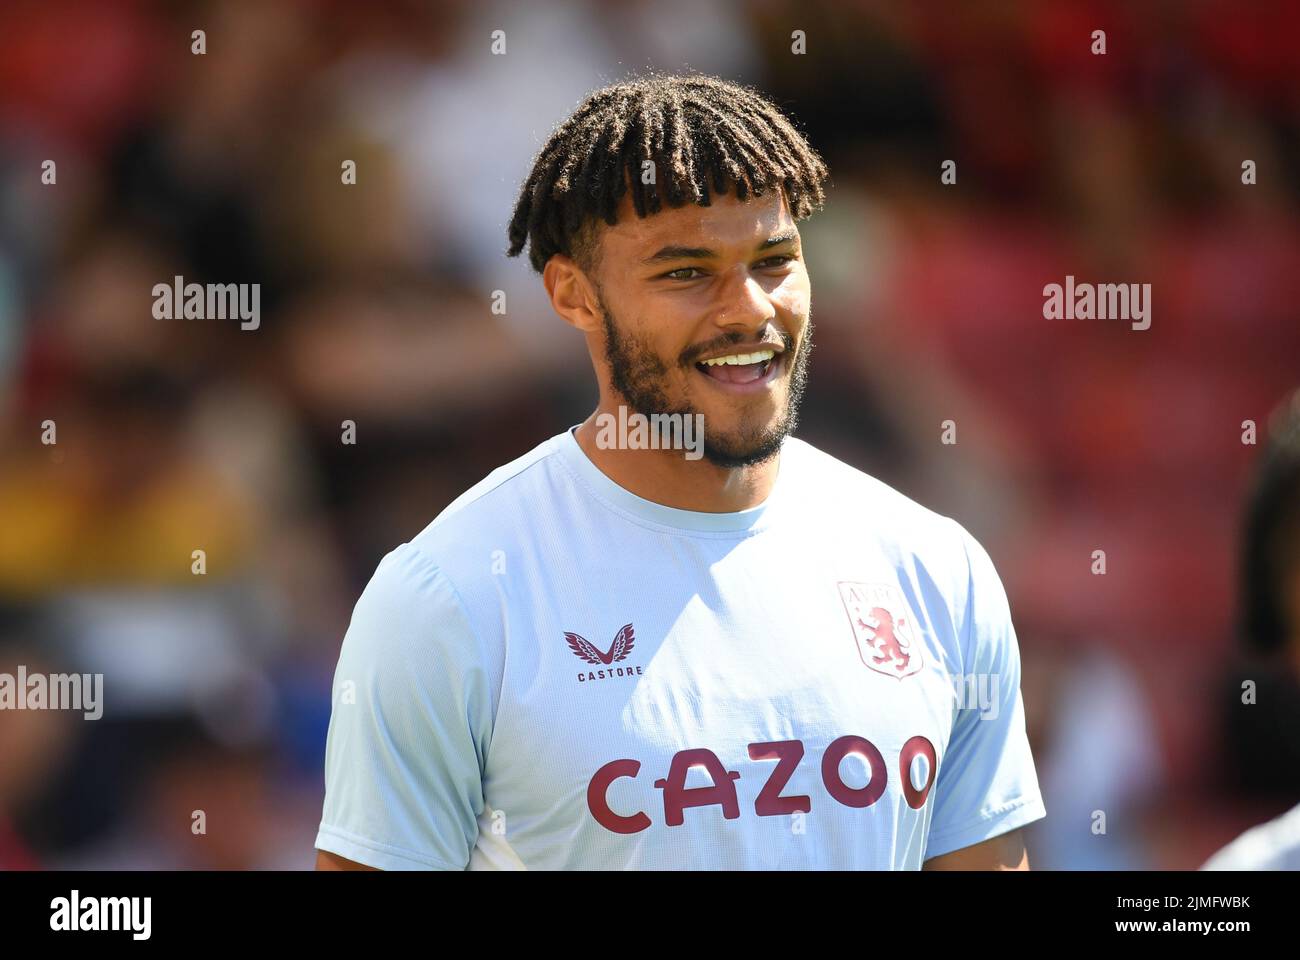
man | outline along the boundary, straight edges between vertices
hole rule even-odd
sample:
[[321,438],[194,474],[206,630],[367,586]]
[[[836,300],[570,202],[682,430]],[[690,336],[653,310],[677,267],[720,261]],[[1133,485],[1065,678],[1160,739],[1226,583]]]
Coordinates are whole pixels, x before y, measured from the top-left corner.
[[[336,673],[317,867],[404,869],[812,869],[1028,868],[1019,828],[1045,815],[1024,728],[1018,648],[1002,586],[986,553],[960,526],[792,437],[811,348],[810,287],[796,223],[823,204],[827,167],[774,105],[751,90],[710,77],[655,76],[598,90],[549,138],[523,187],[509,230],[512,256],[526,247],[558,314],[585,335],[600,391],[594,415],[489,475],[383,560],[355,609]],[[677,419],[653,449],[618,427],[636,415]],[[690,422],[705,428],[694,453],[685,447]]]
[[[1229,769],[1229,775],[1239,791],[1294,801],[1300,779],[1300,747],[1295,733],[1300,729],[1300,391],[1294,391],[1271,416],[1269,436],[1257,467],[1244,513],[1239,560],[1239,585],[1242,613],[1242,639],[1252,659],[1231,672],[1226,731],[1236,769]],[[1205,870],[1300,870],[1300,804],[1280,816],[1251,828],[1216,853],[1201,868]],[[1250,679],[1256,696],[1244,697],[1242,679]]]

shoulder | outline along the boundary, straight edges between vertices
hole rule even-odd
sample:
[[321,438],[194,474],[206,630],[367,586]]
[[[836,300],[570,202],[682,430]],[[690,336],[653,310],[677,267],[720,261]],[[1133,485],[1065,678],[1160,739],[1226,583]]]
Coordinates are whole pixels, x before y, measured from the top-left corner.
[[411,546],[433,558],[451,574],[466,560],[477,565],[485,554],[514,542],[521,532],[550,509],[556,509],[557,496],[567,482],[568,475],[561,462],[560,445],[565,436],[561,434],[544,441],[525,454],[495,469],[455,499],[410,541]]
[[459,518],[463,522],[476,522],[492,515],[503,507],[535,498],[541,489],[553,482],[564,434],[560,434],[542,442],[523,455],[495,469],[451,502],[412,542],[418,543],[438,540],[440,528],[453,523]]
[[548,536],[553,527],[544,517],[566,509],[561,501],[569,479],[558,455],[563,434],[546,440],[518,458],[499,467],[461,494],[410,540],[397,546],[382,558],[359,606],[379,611],[385,607],[435,611],[445,618],[463,616],[472,621],[485,598],[494,597],[494,566],[507,556],[519,557],[523,541]]
[[1300,870],[1300,804],[1275,819],[1250,829],[1212,856],[1203,866],[1202,870]]
[[811,514],[808,520],[838,538],[853,538],[876,545],[900,570],[906,570],[927,593],[931,589],[944,598],[959,633],[984,621],[1001,625],[1010,618],[1006,593],[989,553],[961,522],[925,506],[882,481],[802,441],[789,438],[797,495]]
[[792,437],[787,440],[787,452],[791,454],[798,494],[822,522],[840,526],[847,530],[866,529],[886,548],[893,547],[901,554],[912,554],[931,563],[955,564],[963,570],[968,569],[970,547],[982,548],[958,521],[925,506],[877,478],[836,458],[804,441]]
[[473,632],[457,589],[434,557],[410,542],[395,547],[382,558],[357,601],[343,644],[343,654],[381,662],[397,656],[399,652],[423,649],[432,637],[446,643],[472,644]]

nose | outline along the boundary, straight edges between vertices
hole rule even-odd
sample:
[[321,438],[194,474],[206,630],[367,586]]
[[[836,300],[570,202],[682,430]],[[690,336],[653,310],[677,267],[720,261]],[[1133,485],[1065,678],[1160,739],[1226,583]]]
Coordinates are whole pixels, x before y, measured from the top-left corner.
[[734,276],[722,285],[713,320],[720,329],[745,333],[751,333],[762,330],[777,319],[777,310],[768,293],[753,275],[743,267],[739,267]]

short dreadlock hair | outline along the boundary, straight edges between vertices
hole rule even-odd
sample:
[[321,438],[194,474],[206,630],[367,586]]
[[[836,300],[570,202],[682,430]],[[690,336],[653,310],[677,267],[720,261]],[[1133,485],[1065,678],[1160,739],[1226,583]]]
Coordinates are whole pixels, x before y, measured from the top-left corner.
[[[596,267],[599,221],[615,226],[620,200],[630,187],[636,215],[643,218],[667,206],[710,205],[712,193],[734,192],[739,201],[781,188],[795,220],[806,218],[823,205],[828,171],[821,157],[770,100],[752,88],[711,76],[654,74],[605,87],[590,95],[567,120],[557,127],[540,151],[522,188],[508,228],[508,256],[517,256],[528,244],[530,265],[540,273],[554,253],[568,254],[588,273]],[[642,183],[643,161],[653,162],[654,183]]]

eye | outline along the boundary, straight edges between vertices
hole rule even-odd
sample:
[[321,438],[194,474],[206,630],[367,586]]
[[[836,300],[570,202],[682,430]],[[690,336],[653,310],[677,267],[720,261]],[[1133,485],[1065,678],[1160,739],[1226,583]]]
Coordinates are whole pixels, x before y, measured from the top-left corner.
[[683,267],[669,272],[662,275],[662,278],[677,280],[692,280],[697,278],[693,276],[678,276],[693,271],[701,275],[704,273],[695,267]]
[[761,261],[758,265],[759,267],[768,266],[783,266],[797,259],[792,255],[778,255]]

